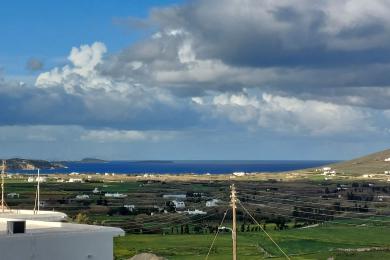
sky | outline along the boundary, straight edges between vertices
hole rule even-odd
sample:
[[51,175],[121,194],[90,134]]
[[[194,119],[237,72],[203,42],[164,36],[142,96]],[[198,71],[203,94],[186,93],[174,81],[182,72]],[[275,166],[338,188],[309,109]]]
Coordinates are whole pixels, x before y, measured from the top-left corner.
[[75,160],[87,157],[139,160],[146,159],[207,160],[343,160],[389,148],[390,136],[390,3],[385,0],[263,0],[249,0],[93,1],[80,0],[58,1],[41,0],[31,1],[3,1],[0,10],[0,158],[20,157],[56,160]]

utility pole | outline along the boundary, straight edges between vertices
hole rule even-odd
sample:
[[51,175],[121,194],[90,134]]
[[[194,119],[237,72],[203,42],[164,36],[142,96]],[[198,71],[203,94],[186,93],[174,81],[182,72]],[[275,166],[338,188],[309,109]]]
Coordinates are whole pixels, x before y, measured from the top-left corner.
[[37,184],[37,210],[39,213],[40,207],[40,169],[38,168]]
[[3,214],[4,212],[4,182],[5,166],[5,160],[2,160],[2,164],[1,179],[1,207]]
[[231,187],[231,197],[232,215],[232,258],[233,260],[237,260],[237,238],[236,215],[236,192],[234,184],[232,184]]

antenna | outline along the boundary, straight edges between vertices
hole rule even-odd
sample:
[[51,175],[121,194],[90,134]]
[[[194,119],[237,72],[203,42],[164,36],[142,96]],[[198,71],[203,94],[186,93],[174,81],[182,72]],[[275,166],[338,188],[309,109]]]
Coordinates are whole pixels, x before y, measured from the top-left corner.
[[37,171],[38,169],[37,185],[37,210],[39,213],[40,207],[40,170],[38,167]]
[[37,183],[37,187],[35,196],[34,207],[34,214],[37,214],[39,212],[40,208],[40,170],[38,167],[37,172],[37,179],[36,177]]
[[236,202],[237,202],[235,186],[233,183],[231,186],[231,198],[232,216],[232,259],[235,260],[237,259],[237,233],[236,220]]
[[1,207],[3,214],[4,212],[4,203],[5,205],[4,196],[4,182],[5,166],[5,160],[2,160],[2,164],[1,179]]

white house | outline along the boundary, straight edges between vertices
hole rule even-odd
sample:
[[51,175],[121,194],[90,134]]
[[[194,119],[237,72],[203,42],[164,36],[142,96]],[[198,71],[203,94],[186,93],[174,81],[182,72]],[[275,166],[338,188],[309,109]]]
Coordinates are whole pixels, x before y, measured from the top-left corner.
[[183,212],[186,213],[190,215],[205,215],[208,213],[200,210],[194,209],[196,210],[191,210],[193,211],[189,210]]
[[215,207],[219,205],[217,204],[221,201],[218,199],[211,199],[213,200],[206,201],[206,207]]
[[38,176],[40,177],[36,177],[35,180],[37,183],[38,181],[42,183],[42,182],[46,182],[47,181],[47,177],[43,176]]
[[330,171],[331,169],[331,167],[324,167],[323,166],[322,171]]
[[172,202],[174,205],[176,209],[183,208],[185,208],[185,203],[182,201],[173,200]]
[[232,174],[235,176],[239,177],[244,176],[247,174],[244,172],[233,172]]
[[135,208],[135,205],[124,205],[122,206],[126,208],[131,212],[133,212]]
[[100,193],[100,191],[96,186],[92,192],[92,193],[96,194]]
[[163,198],[166,199],[186,199],[186,194],[167,194],[163,195]]
[[390,162],[390,157],[383,160],[386,162]]
[[19,198],[19,194],[17,193],[8,193],[7,196],[9,198],[17,198],[15,197]]
[[79,178],[70,178],[68,181],[68,183],[83,183],[83,179]]
[[28,177],[27,182],[32,183],[30,182],[34,182],[35,178],[34,180],[34,177]]
[[89,195],[83,194],[82,195],[78,195],[76,196],[76,200],[82,200],[89,199]]
[[21,220],[4,218],[0,218],[0,243],[1,259],[14,260],[28,259],[51,260],[55,259],[58,260],[83,260],[87,259],[102,260],[113,259],[113,237],[124,235],[124,231],[119,228],[97,226],[55,222],[49,222],[33,220]]
[[114,198],[124,198],[128,196],[125,194],[120,193],[116,192],[118,193],[107,193],[106,192],[105,197]]
[[74,176],[75,175],[79,175],[79,173],[77,172],[73,172],[69,173],[69,175]]

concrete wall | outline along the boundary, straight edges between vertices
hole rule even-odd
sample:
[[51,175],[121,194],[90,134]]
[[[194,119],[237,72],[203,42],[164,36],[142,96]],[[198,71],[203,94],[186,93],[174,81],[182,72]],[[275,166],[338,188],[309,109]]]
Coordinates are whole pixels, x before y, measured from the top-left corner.
[[3,260],[106,260],[113,259],[113,235],[109,232],[68,232],[59,233],[55,232],[51,233],[50,232],[42,234],[24,234],[2,235],[0,237],[0,259]]

